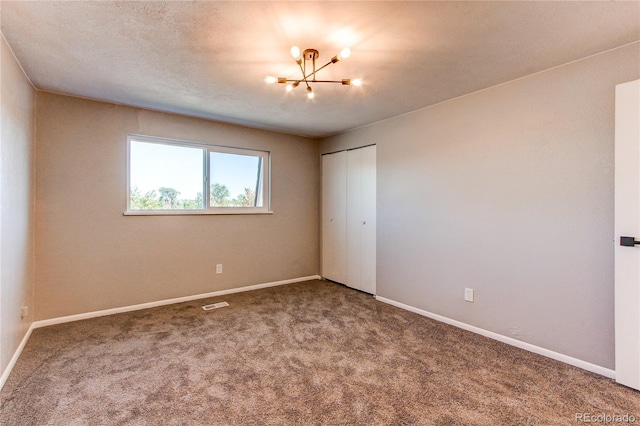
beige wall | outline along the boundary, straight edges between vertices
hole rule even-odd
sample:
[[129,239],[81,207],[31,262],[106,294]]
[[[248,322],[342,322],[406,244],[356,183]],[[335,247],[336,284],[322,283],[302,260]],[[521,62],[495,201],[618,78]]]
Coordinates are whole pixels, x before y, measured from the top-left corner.
[[[215,291],[318,274],[319,167],[318,142],[310,139],[48,93],[38,92],[36,268],[36,316],[38,320]],[[126,191],[127,133],[133,133],[271,151],[273,215],[124,216]],[[223,275],[215,275],[215,266],[223,263]]]
[[[321,144],[322,153],[376,142],[378,158],[377,292],[380,296],[608,368],[614,369],[613,238],[614,85],[640,78],[640,44],[628,46],[324,140]],[[464,302],[464,287],[475,288],[476,303]]]
[[[33,320],[34,240],[34,204],[35,196],[34,159],[36,92],[18,64],[4,38],[0,35],[0,107],[1,123],[0,146],[0,375],[5,370]],[[20,308],[23,304],[32,308],[28,316],[21,320]]]

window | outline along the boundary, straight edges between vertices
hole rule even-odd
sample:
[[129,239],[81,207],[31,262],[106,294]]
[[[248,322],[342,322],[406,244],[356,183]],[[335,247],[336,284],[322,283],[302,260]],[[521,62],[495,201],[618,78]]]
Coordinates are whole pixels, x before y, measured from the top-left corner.
[[216,146],[173,140],[129,135],[128,140],[129,157],[128,170],[128,194],[126,214],[216,214],[269,213],[269,152]]

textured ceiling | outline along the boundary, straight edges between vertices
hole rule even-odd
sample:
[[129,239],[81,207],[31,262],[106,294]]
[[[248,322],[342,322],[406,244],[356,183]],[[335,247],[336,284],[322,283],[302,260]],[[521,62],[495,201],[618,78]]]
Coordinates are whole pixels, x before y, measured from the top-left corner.
[[[315,137],[320,137],[358,127],[640,40],[640,2],[564,2],[472,2],[322,2],[114,1],[2,1],[1,6],[1,30],[30,79],[38,89]],[[315,87],[316,99],[308,101],[302,86],[287,95],[282,86],[263,84],[264,75],[296,76],[297,66],[288,53],[291,45],[320,50],[320,63],[326,62],[346,45],[352,48],[352,56],[319,72],[317,79],[364,78],[363,88],[318,83]]]

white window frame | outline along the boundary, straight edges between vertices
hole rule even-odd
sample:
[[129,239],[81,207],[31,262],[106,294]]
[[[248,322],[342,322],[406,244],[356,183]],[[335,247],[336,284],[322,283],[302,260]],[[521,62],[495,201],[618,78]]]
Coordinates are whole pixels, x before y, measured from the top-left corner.
[[[271,156],[269,151],[223,146],[183,140],[132,134],[127,135],[127,160],[126,205],[124,215],[193,215],[248,214],[272,214],[270,207],[270,184]],[[203,180],[202,184],[204,205],[202,209],[150,209],[146,210],[136,209],[131,209],[131,145],[132,141],[192,148],[200,148],[203,152]],[[210,207],[210,191],[211,185],[209,173],[209,164],[211,152],[261,157],[262,161],[261,173],[259,179],[259,190],[256,194],[257,198],[262,196],[262,207]]]

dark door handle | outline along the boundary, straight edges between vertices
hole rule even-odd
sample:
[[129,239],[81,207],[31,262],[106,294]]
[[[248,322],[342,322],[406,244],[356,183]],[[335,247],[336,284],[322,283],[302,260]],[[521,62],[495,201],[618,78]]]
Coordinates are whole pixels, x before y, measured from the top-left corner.
[[635,237],[621,236],[620,239],[620,245],[623,246],[633,247],[640,244],[640,241],[635,240]]

